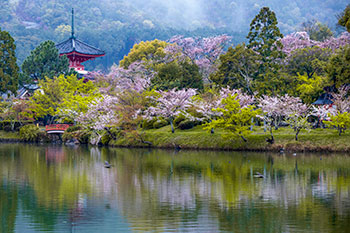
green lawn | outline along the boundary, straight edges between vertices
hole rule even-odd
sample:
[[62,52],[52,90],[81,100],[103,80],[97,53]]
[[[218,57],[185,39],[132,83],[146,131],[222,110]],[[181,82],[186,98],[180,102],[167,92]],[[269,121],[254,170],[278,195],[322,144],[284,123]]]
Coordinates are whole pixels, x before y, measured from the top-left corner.
[[19,134],[18,132],[6,132],[2,130],[0,130],[0,139],[20,139]]
[[[162,128],[144,131],[144,139],[151,142],[156,147],[172,148],[176,147],[198,149],[242,150],[271,151],[278,151],[282,148],[291,151],[343,151],[350,152],[350,131],[341,136],[338,135],[336,130],[326,129],[317,129],[309,131],[309,132],[305,130],[300,132],[298,141],[295,141],[295,134],[293,130],[287,127],[284,127],[274,130],[275,143],[271,145],[265,141],[269,134],[264,132],[262,127],[254,127],[253,132],[247,138],[247,142],[236,136],[228,137],[221,137],[228,134],[220,130],[215,130],[215,134],[210,134],[210,132],[203,130],[201,125],[192,129],[186,130],[181,130],[177,129],[173,135],[169,125]],[[123,138],[116,141],[113,141],[109,144],[116,146],[148,146],[140,142],[136,142]]]

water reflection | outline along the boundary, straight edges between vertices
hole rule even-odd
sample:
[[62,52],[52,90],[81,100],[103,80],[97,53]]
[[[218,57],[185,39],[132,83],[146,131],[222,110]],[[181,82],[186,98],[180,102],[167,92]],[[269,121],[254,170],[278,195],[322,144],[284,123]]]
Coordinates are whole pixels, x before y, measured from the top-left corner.
[[[0,207],[1,225],[0,232],[44,231],[119,232],[137,231],[144,232],[315,232],[346,232],[350,226],[350,157],[345,155],[278,154],[217,152],[181,151],[152,150],[104,148],[41,146],[14,144],[0,144]],[[113,165],[110,169],[104,168],[104,160]],[[263,174],[264,178],[253,177],[256,172]]]

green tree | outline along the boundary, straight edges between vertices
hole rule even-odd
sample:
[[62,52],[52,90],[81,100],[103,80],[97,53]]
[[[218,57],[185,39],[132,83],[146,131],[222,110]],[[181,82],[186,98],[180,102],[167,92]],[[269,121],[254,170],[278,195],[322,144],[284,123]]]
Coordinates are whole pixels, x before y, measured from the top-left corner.
[[342,86],[344,84],[349,84],[350,82],[350,47],[349,45],[339,49],[336,53],[332,55],[326,68],[326,71],[329,77],[333,83],[332,84],[336,86],[338,88]]
[[346,28],[347,31],[350,32],[350,5],[348,5],[344,10],[338,17],[338,22],[337,24]]
[[261,55],[261,60],[258,60],[259,64],[258,72],[258,76],[255,81],[255,85],[260,93],[271,94],[275,92],[278,87],[278,73],[280,69],[280,61],[283,57],[283,54],[281,50],[282,46],[281,42],[278,40],[284,37],[277,26],[278,22],[275,13],[267,7],[263,7],[260,11],[259,14],[255,16],[250,25],[250,30],[247,37],[249,43],[247,47],[252,49]]
[[306,74],[308,78],[311,78],[314,74],[318,75],[322,75],[325,73],[324,69],[332,53],[331,49],[325,48],[321,48],[317,46],[312,47],[300,49],[295,50],[287,59],[287,63],[285,67],[288,73],[294,75],[298,75],[298,74],[302,75]]
[[328,77],[321,76],[315,75],[309,78],[308,76],[304,75],[298,75],[296,78],[298,83],[295,87],[296,93],[290,93],[300,97],[304,103],[310,104],[318,98],[324,91],[324,87],[329,86],[330,84]]
[[155,61],[165,57],[165,53],[164,48],[169,44],[164,41],[159,40],[155,39],[156,40],[148,41],[142,41],[138,44],[135,44],[128,54],[128,55],[123,58],[119,63],[119,65],[126,69],[127,69],[130,64],[137,61],[142,61],[146,62],[147,65],[150,60]]
[[250,134],[251,132],[249,128],[253,125],[252,118],[255,118],[260,112],[260,110],[255,110],[255,106],[251,105],[247,106],[248,107],[241,108],[240,104],[238,100],[236,100],[237,95],[229,96],[222,100],[223,107],[215,109],[213,110],[223,114],[218,119],[214,120],[207,124],[206,123],[205,129],[210,131],[214,128],[221,128],[229,133],[228,137],[235,135],[243,139],[244,143],[247,141],[246,136]]
[[155,76],[151,81],[152,87],[158,90],[169,90],[175,88],[182,89],[186,88],[203,89],[203,81],[201,76],[199,72],[199,69],[197,65],[186,61],[180,62],[174,61],[169,63],[164,63],[158,64],[155,68],[157,72]]
[[51,79],[47,77],[44,79],[39,81],[39,85],[41,89],[36,91],[30,100],[30,109],[33,113],[34,118],[46,118],[48,119],[47,123],[52,123],[55,119],[73,122],[80,113],[86,112],[90,103],[100,96],[96,86],[90,81],[85,83],[82,79],[79,80],[74,74],[66,77],[63,75]]
[[14,40],[8,32],[4,31],[3,32],[0,27],[0,92],[3,93],[9,91],[15,93],[18,87],[18,83],[19,73],[18,75],[19,68],[16,62],[17,60],[15,54],[16,47],[14,41]]
[[22,65],[22,69],[23,75],[21,75],[21,83],[27,83],[33,80],[41,80],[47,77],[52,78],[62,74],[69,75],[75,73],[75,71],[69,68],[69,59],[65,56],[60,56],[58,50],[55,45],[53,41],[45,41],[35,48],[31,53],[24,61]]
[[328,39],[333,36],[333,33],[330,28],[326,25],[316,20],[310,20],[306,22],[305,22],[302,24],[301,29],[302,31],[306,31],[310,37],[311,40],[322,41],[326,41],[324,40]]
[[220,65],[217,72],[211,76],[211,80],[215,83],[220,85],[225,86],[229,85],[231,88],[238,89],[242,88],[248,92],[252,93],[252,82],[255,77],[257,73],[256,71],[259,65],[256,61],[260,59],[260,56],[251,49],[246,48],[245,43],[237,45],[236,47],[230,47],[226,53],[220,56]]
[[337,129],[338,131],[339,136],[341,136],[341,134],[345,132],[346,129],[350,127],[350,113],[346,112],[340,113],[339,111],[337,114],[333,116],[332,114],[330,117],[330,121],[326,121],[325,124],[329,127],[333,127]]

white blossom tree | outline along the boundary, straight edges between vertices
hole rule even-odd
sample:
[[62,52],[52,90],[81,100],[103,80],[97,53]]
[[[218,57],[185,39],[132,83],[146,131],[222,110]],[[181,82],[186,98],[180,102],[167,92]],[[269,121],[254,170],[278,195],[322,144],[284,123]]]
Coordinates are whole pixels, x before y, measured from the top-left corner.
[[77,121],[82,127],[88,130],[94,134],[91,135],[90,144],[96,145],[101,141],[102,134],[106,127],[109,127],[117,124],[119,121],[118,117],[114,110],[115,106],[118,102],[118,98],[109,96],[105,94],[103,97],[97,100],[90,104],[87,113],[82,113],[78,116]]
[[177,90],[173,89],[168,91],[159,91],[161,96],[157,99],[156,98],[157,105],[149,107],[146,111],[145,117],[150,118],[157,117],[161,116],[165,118],[170,122],[172,133],[174,133],[174,128],[173,123],[174,117],[184,111],[191,106],[191,97],[195,95],[196,91],[193,89],[181,90]]

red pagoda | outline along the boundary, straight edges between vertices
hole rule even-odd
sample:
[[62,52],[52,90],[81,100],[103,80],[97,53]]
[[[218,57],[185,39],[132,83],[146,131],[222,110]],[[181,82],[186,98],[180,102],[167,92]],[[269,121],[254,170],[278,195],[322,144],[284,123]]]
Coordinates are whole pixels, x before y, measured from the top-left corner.
[[74,34],[74,9],[72,9],[72,28],[71,37],[67,40],[60,43],[56,45],[57,50],[58,49],[60,56],[66,55],[68,57],[69,61],[69,66],[70,68],[74,68],[78,73],[84,74],[84,67],[81,63],[86,62],[84,61],[92,60],[98,57],[101,57],[105,55],[105,52],[92,46],[85,43],[77,39],[76,38]]

